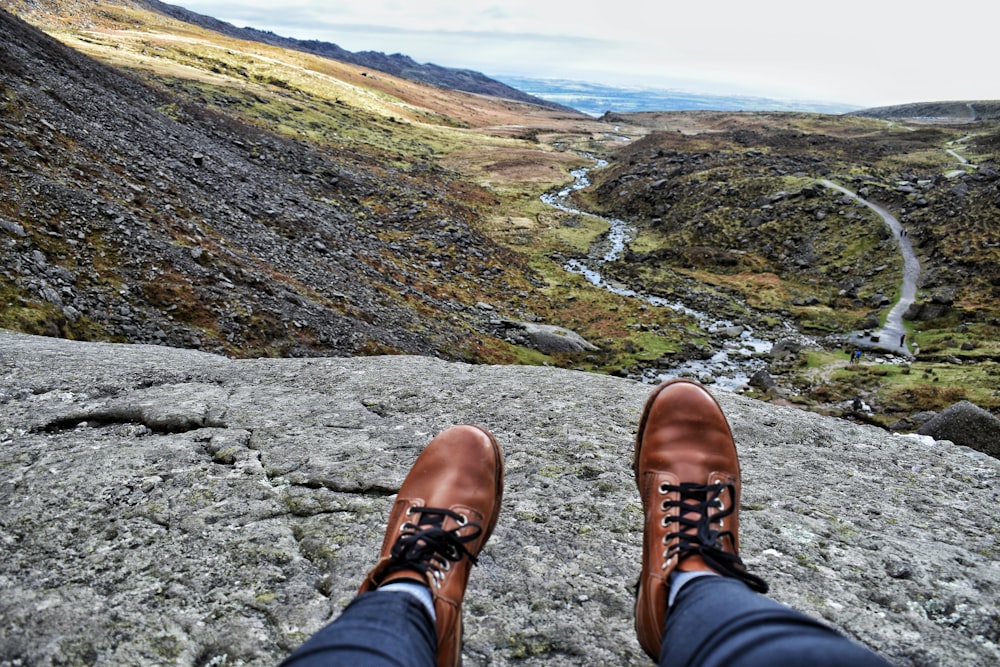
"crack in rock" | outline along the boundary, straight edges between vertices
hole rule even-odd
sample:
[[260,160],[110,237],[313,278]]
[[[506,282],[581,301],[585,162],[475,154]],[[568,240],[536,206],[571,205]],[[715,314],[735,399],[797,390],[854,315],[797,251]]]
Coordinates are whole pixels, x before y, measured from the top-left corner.
[[82,426],[106,426],[118,424],[137,424],[147,427],[153,434],[173,434],[184,433],[205,428],[228,428],[226,422],[212,415],[153,412],[145,406],[116,406],[114,407],[83,410],[51,421],[44,425],[41,430],[48,432],[56,432],[64,430],[74,430]]
[[159,385],[153,388],[132,392],[125,396],[107,401],[101,404],[92,404],[60,415],[44,423],[40,430],[50,432],[76,429],[83,425],[93,425],[104,426],[118,424],[140,424],[156,434],[172,434],[185,433],[205,428],[229,428],[225,418],[229,392],[218,387],[199,384],[180,384],[176,385]]

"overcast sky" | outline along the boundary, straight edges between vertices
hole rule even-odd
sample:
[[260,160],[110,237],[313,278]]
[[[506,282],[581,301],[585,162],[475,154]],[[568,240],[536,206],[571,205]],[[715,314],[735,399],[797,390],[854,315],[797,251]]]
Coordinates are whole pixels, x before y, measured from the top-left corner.
[[575,0],[281,0],[170,0],[174,4],[237,25],[269,30],[283,36],[332,42],[351,51],[370,50],[405,54],[420,62],[477,70],[492,76],[512,75],[679,89],[702,93],[739,94],[873,106],[925,101],[1000,99],[1000,78],[993,70],[997,62],[996,25],[982,3],[928,4],[897,0],[844,0],[816,5],[802,0]]

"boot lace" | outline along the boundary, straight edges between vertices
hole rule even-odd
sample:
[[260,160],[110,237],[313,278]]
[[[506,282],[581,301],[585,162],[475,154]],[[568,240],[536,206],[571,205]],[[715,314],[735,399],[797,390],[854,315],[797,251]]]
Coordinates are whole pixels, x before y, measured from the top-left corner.
[[[419,515],[417,520],[404,523],[399,537],[393,546],[390,553],[393,563],[388,572],[411,569],[431,576],[439,587],[446,572],[450,570],[451,565],[466,556],[474,566],[478,562],[476,556],[469,552],[464,545],[478,538],[483,530],[478,523],[471,522],[463,515],[448,509],[415,506],[410,508],[406,513]],[[442,525],[446,518],[452,518],[459,524],[457,528],[445,530]]]
[[739,579],[753,590],[763,593],[767,592],[769,586],[763,579],[747,572],[745,564],[738,555],[724,548],[723,541],[728,538],[730,544],[735,545],[735,537],[731,530],[725,530],[726,518],[734,514],[736,507],[726,507],[721,496],[728,489],[730,498],[735,497],[735,489],[733,484],[720,483],[709,485],[686,483],[675,485],[665,483],[660,486],[660,494],[679,493],[678,500],[664,500],[661,507],[665,511],[673,507],[679,508],[678,516],[663,516],[664,527],[670,523],[678,524],[677,530],[666,535],[665,542],[670,543],[676,540],[663,554],[667,562],[676,556],[678,564],[686,559],[696,555],[700,556],[709,567],[720,574]]

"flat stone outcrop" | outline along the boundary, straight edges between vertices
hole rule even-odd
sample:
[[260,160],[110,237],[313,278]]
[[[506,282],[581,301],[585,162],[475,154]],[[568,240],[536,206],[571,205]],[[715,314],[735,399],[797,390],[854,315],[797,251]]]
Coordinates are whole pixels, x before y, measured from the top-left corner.
[[[191,350],[81,342],[0,333],[0,665],[273,665],[347,604],[377,554],[391,500],[414,458],[435,433],[454,423],[476,422],[494,431],[506,454],[507,484],[500,524],[473,572],[466,604],[466,665],[649,665],[634,636],[632,608],[641,550],[641,508],[631,472],[632,445],[640,410],[652,387],[634,381],[552,368],[473,366],[414,356],[235,360]],[[900,665],[1000,663],[998,532],[1000,461],[951,442],[907,436],[716,392],[733,425],[743,465],[742,550],[749,567],[771,582],[774,598],[827,620]]]

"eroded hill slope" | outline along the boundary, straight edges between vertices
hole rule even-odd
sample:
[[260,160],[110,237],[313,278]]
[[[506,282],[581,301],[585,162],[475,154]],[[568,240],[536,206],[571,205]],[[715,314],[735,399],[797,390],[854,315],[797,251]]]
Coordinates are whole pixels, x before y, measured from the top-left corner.
[[0,102],[3,106],[0,154],[9,183],[0,199],[3,325],[35,333],[197,346],[238,355],[353,354],[377,352],[411,352],[473,359],[504,356],[504,343],[484,346],[475,318],[462,316],[466,306],[493,295],[522,292],[531,283],[522,259],[483,236],[470,224],[476,206],[492,202],[491,194],[450,178],[428,162],[412,159],[403,170],[392,165],[392,155],[368,143],[342,142],[339,150],[304,143],[198,105],[84,57],[6,13],[0,12],[4,39],[0,46]]

